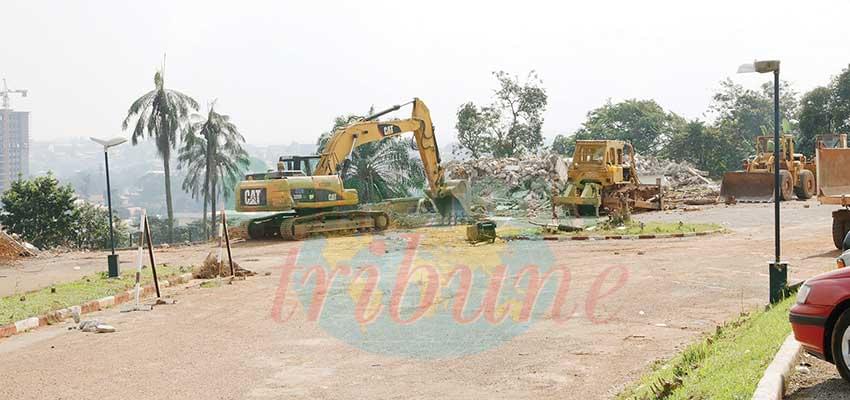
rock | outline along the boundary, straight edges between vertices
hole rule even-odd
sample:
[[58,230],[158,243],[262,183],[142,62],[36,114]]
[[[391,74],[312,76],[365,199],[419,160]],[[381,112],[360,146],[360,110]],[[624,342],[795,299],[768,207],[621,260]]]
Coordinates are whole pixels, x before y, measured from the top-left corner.
[[95,332],[98,333],[112,333],[116,331],[116,330],[113,326],[106,324],[98,324],[97,326],[96,324]]
[[84,332],[94,332],[97,330],[97,326],[101,323],[99,321],[95,320],[85,320],[79,323],[78,329]]

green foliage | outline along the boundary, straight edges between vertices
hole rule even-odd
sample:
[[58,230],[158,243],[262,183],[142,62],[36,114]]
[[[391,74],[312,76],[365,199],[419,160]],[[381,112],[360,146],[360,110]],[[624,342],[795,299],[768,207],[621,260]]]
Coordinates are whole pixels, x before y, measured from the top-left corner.
[[[118,279],[114,278],[108,278],[106,272],[87,276],[75,281],[61,283],[45,288],[23,294],[16,294],[0,298],[0,326],[24,319],[41,315],[64,308],[77,305],[104,297],[117,294],[134,286],[136,269],[125,268]],[[183,267],[179,267],[160,265],[157,268],[158,279],[162,280],[186,271]],[[141,278],[142,285],[146,285],[152,282],[152,268],[145,267],[142,271]]]
[[[746,89],[728,79],[721,82],[721,88],[713,97],[709,110],[716,118],[715,127],[720,130],[720,134],[728,136],[735,145],[734,156],[740,160],[753,152],[754,138],[760,135],[763,130],[773,133],[774,121],[773,94],[773,82],[763,84],[761,90]],[[790,121],[796,121],[798,110],[797,93],[791,87],[789,83],[782,81],[780,85],[780,119]],[[797,127],[792,123],[789,130],[794,131]]]
[[[595,139],[622,140],[631,142],[638,154],[659,154],[662,148],[676,132],[680,130],[685,123],[683,119],[674,113],[666,111],[653,100],[641,100],[631,99],[616,103],[608,102],[603,106],[589,112],[586,120],[581,127],[572,138],[573,142],[577,140]],[[567,145],[567,149],[575,145]]]
[[735,138],[712,126],[707,126],[703,121],[694,120],[685,124],[684,129],[674,133],[661,154],[665,157],[674,160],[692,162],[697,168],[707,171],[713,176],[719,176],[726,171],[739,169],[741,158]]
[[159,70],[154,77],[155,89],[145,94],[132,103],[122,124],[122,129],[127,130],[133,118],[137,118],[131,137],[132,145],[137,145],[142,138],[151,138],[155,141],[158,153],[163,162],[167,211],[169,224],[168,238],[173,237],[173,212],[170,169],[171,150],[175,148],[177,141],[177,131],[186,124],[189,115],[192,110],[198,110],[198,104],[194,99],[178,91],[164,88],[164,74]]
[[465,103],[458,109],[456,126],[460,148],[469,152],[472,157],[479,157],[483,155],[491,155],[498,158],[518,156],[530,152],[534,152],[539,149],[543,141],[541,130],[548,97],[541,81],[534,71],[530,72],[525,82],[520,82],[517,76],[512,77],[503,71],[493,72],[500,86],[495,92],[493,101],[490,105],[480,107],[471,102]]
[[831,92],[829,88],[825,87],[818,87],[804,94],[801,101],[799,126],[800,128],[800,134],[796,142],[798,152],[811,155],[814,154],[815,140],[816,136],[826,134],[832,133],[834,124],[833,117],[831,110]]
[[850,129],[850,67],[843,69],[837,76],[833,77],[827,86],[818,87],[806,93],[801,100],[800,113],[800,131],[798,143],[798,148],[805,154],[813,155],[816,135],[839,133],[847,133]]
[[212,214],[212,225],[216,225],[216,203],[219,195],[223,195],[225,200],[232,196],[234,183],[239,181],[243,173],[248,169],[250,162],[249,156],[242,146],[245,140],[228,116],[215,112],[213,102],[205,119],[201,119],[190,124],[183,136],[183,142],[178,159],[181,167],[188,168],[182,187],[194,197],[202,195],[204,203],[202,227],[206,225],[208,204]]
[[0,215],[0,223],[10,232],[16,233],[34,245],[40,248],[47,248],[71,243],[73,238],[73,227],[75,223],[77,213],[74,204],[75,198],[73,188],[69,185],[61,186],[56,178],[51,174],[28,180],[17,180],[12,183],[10,188],[2,194],[3,211]]
[[[372,203],[379,202],[385,199],[409,196],[412,192],[423,187],[425,180],[424,170],[413,138],[391,138],[365,144],[355,148],[348,159],[344,162],[340,172],[346,188],[356,189],[361,203]],[[365,117],[353,114],[335,117],[332,129],[320,135],[317,144],[317,153],[321,154],[327,142],[336,130]],[[374,113],[374,108],[370,108],[368,115]]]
[[671,360],[656,365],[654,369],[616,397],[621,400],[668,399],[747,399],[751,397],[759,380],[791,329],[787,319],[789,310],[794,300],[793,296],[765,311],[758,311],[718,327],[714,333],[689,346]]
[[[74,234],[72,238],[77,249],[107,249],[111,247],[110,242],[109,220],[108,209],[102,206],[86,202],[82,202],[77,205],[76,210],[76,218],[73,228]],[[113,225],[116,247],[120,247],[129,233],[129,229],[123,221],[113,215]]]
[[564,156],[569,156],[571,157],[574,152],[575,148],[575,142],[570,136],[566,136],[562,134],[558,134],[554,139],[550,149],[555,153]]

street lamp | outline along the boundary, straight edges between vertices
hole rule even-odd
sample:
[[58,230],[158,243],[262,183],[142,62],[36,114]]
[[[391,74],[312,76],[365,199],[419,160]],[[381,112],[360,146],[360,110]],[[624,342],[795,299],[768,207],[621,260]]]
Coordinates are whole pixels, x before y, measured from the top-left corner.
[[109,175],[108,150],[110,148],[121,144],[127,141],[127,138],[118,137],[110,139],[101,139],[90,137],[91,140],[103,146],[105,162],[107,194],[110,233],[110,237],[111,253],[108,257],[108,277],[113,278],[117,278],[119,275],[118,264],[118,256],[115,252],[115,247],[113,221],[111,201],[111,191]]
[[774,77],[774,190],[774,225],[775,247],[775,259],[769,263],[770,297],[770,303],[774,304],[782,299],[787,283],[787,262],[781,262],[780,251],[780,162],[780,142],[779,82],[780,60],[765,60],[741,65],[738,69],[737,73],[767,73],[772,72]]

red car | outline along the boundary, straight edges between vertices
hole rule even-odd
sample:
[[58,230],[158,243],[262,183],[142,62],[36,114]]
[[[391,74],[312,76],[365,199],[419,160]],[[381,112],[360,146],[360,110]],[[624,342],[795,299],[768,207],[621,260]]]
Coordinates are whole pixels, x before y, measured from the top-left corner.
[[796,339],[808,353],[835,364],[840,374],[845,380],[850,381],[850,312],[850,268],[843,268],[818,275],[806,281],[800,288],[797,294],[796,304],[791,308],[789,317]]

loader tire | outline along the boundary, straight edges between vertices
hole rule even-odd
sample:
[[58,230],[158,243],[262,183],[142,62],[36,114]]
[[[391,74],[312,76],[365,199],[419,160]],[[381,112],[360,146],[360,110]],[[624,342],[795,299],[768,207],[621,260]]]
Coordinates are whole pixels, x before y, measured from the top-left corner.
[[850,213],[844,211],[846,210],[841,210],[833,213],[832,228],[832,237],[835,247],[841,251],[843,248],[843,242],[845,237],[850,229]]
[[791,174],[786,170],[780,170],[780,188],[781,186],[780,196],[782,201],[787,201],[791,200],[794,192],[793,183],[791,178]]
[[798,185],[794,189],[796,195],[799,200],[804,200],[812,198],[815,192],[815,180],[814,176],[812,172],[808,170],[802,170],[799,175],[799,180]]

